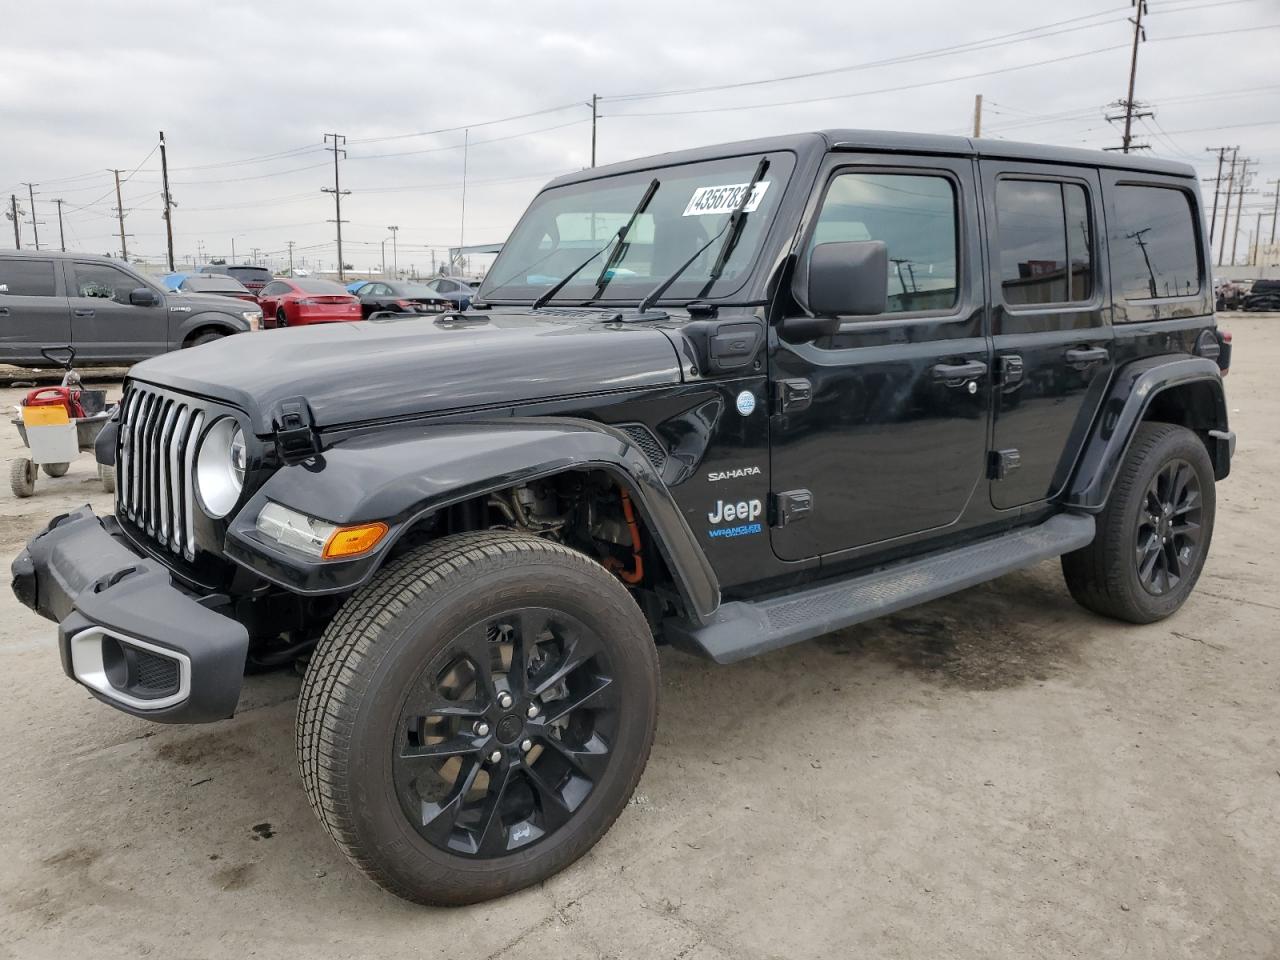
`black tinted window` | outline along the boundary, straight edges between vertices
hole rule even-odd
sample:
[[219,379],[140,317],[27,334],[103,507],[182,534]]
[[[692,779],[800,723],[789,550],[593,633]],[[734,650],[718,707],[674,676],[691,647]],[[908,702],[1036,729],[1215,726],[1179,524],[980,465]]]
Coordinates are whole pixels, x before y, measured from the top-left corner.
[[72,292],[72,296],[112,300],[119,303],[129,304],[131,291],[144,286],[140,281],[120,269],[104,264],[75,263],[74,268],[75,288]]
[[1114,293],[1117,298],[1134,299],[1170,298],[1197,294],[1201,286],[1201,272],[1196,223],[1189,194],[1177,189],[1153,186],[1122,185],[1116,188],[1115,203],[1118,222],[1110,235]]
[[1079,185],[1050,182],[1006,180],[998,181],[996,200],[1000,260],[999,265],[1003,299],[1007,305],[1048,304],[1089,300],[1092,294],[1091,224],[1086,193]]
[[828,242],[879,240],[886,242],[889,259],[889,282],[888,313],[925,311],[951,308],[957,301],[957,218],[954,186],[947,178],[931,175],[852,173],[836,176],[826,194],[810,246]]
[[0,296],[29,296],[52,297],[56,291],[54,265],[50,260],[0,259]]
[[234,266],[227,268],[228,274],[241,282],[258,282],[263,283],[270,282],[272,278],[271,272],[265,268],[244,266]]

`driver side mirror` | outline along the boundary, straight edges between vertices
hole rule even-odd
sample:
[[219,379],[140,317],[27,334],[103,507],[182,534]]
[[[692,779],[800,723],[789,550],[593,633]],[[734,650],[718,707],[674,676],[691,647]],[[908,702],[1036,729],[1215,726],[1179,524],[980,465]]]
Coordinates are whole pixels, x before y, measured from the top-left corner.
[[780,332],[791,342],[801,342],[835,334],[840,328],[840,317],[880,315],[887,310],[888,284],[888,260],[886,244],[882,241],[848,241],[816,244],[810,256],[807,283],[808,307],[815,317],[789,317],[784,321]]
[[153,290],[147,287],[143,287],[132,290],[129,299],[131,304],[139,306],[149,307],[154,306],[159,302],[159,297]]
[[869,316],[884,313],[887,308],[888,284],[888,261],[886,244],[882,241],[854,241],[817,244],[812,252],[808,279],[809,309],[819,316]]

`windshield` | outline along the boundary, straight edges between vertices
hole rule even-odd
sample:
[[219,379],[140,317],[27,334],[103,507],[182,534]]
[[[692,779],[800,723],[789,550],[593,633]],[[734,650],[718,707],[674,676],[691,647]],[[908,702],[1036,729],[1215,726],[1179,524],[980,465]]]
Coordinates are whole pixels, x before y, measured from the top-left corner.
[[[548,189],[536,198],[506,243],[482,285],[480,295],[489,300],[531,300],[543,294],[593,253],[606,245],[630,219],[655,177],[661,183],[642,214],[637,215],[621,251],[612,257],[613,247],[601,254],[594,268],[583,270],[553,297],[552,303],[582,302],[595,297],[600,269],[607,260],[613,260],[601,301],[639,301],[725,226],[760,161],[760,154],[635,172]],[[719,251],[715,243],[690,265],[662,299],[673,300],[728,296],[743,286],[780,201],[794,163],[791,153],[768,154],[770,165],[747,204],[742,233],[718,280],[704,292]]]

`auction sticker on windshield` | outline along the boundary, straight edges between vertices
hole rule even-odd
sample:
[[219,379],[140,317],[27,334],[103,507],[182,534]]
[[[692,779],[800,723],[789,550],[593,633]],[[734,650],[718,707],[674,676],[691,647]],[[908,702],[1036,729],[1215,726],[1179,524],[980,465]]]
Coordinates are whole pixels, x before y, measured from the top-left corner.
[[[736,210],[749,183],[729,185],[698,187],[681,216],[700,216],[730,213]],[[763,181],[756,184],[749,199],[743,208],[746,213],[754,212],[760,204],[769,185],[769,181]]]

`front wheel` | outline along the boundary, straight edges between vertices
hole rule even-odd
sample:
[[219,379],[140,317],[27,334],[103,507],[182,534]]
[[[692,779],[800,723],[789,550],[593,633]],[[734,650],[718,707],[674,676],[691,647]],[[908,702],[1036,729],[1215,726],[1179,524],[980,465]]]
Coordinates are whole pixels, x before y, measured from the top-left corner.
[[572,863],[600,839],[624,808],[646,764],[657,723],[658,663],[650,630],[634,601],[617,579],[583,554],[544,539],[505,532],[479,532],[448,537],[402,554],[343,605],[313,653],[299,701],[297,733],[299,761],[308,796],[325,829],[351,861],[386,890],[414,902],[455,906],[490,899],[536,883]]
[[1069,590],[1078,602],[1097,613],[1135,623],[1149,623],[1166,617],[1178,610],[1193,589],[1203,567],[1212,537],[1216,504],[1214,470],[1204,444],[1191,430],[1175,424],[1148,422],[1139,424],[1104,511],[1099,515],[1096,539],[1083,549],[1064,555],[1061,564]]

